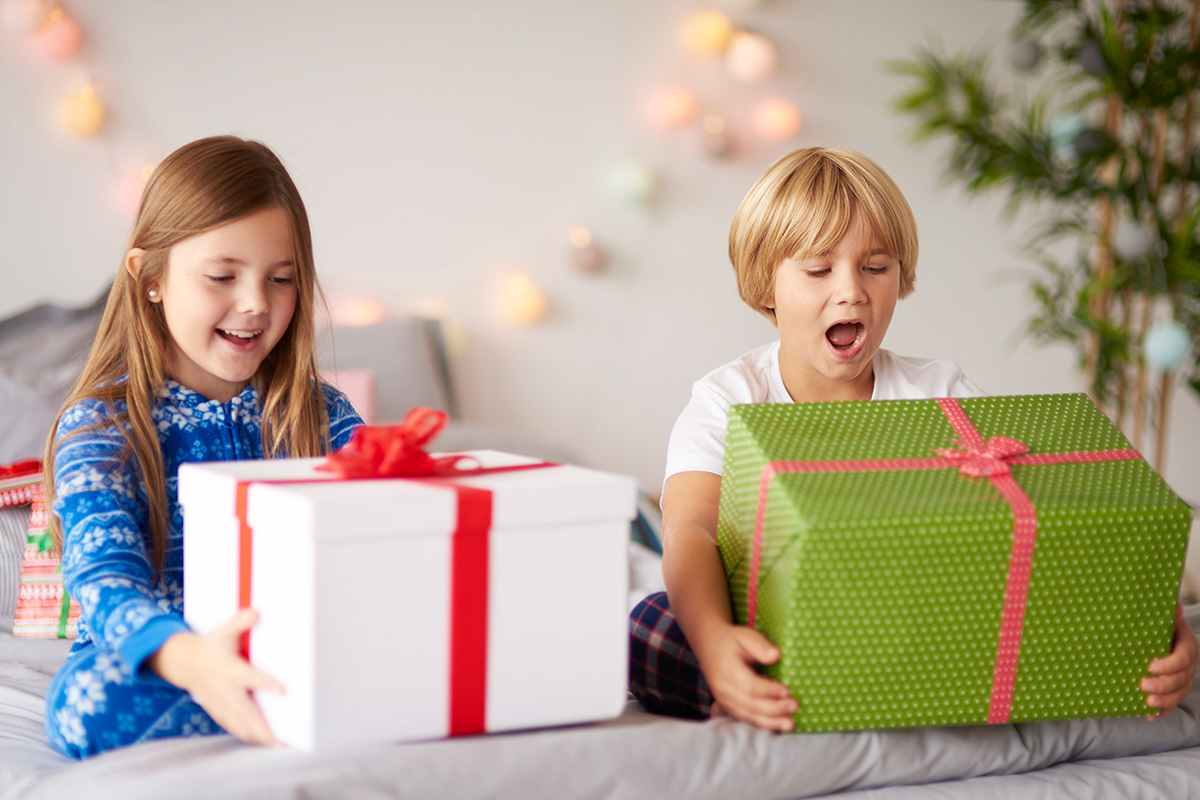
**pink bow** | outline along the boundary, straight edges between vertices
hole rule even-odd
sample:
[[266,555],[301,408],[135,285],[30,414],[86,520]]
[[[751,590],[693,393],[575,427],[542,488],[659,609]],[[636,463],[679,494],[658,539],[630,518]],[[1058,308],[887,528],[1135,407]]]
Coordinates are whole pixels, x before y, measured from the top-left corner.
[[1011,474],[1011,467],[1005,460],[1028,452],[1028,446],[1018,440],[1004,436],[994,436],[981,446],[971,446],[959,441],[954,442],[964,449],[933,449],[935,453],[956,463],[961,473],[973,477],[991,477]]
[[423,448],[444,429],[448,416],[442,411],[421,407],[410,410],[400,425],[390,426],[364,426],[357,429],[348,443],[330,455],[318,469],[334,473],[345,479],[443,475],[458,472],[457,462],[471,457],[461,455],[434,458]]

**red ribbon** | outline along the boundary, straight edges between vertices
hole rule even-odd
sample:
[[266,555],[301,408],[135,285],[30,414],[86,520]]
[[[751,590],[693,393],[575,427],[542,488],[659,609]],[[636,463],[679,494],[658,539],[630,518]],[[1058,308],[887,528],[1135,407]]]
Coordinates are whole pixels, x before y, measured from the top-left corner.
[[42,472],[42,461],[35,459],[28,459],[0,466],[0,478],[5,478],[36,474]]
[[351,440],[344,446],[327,457],[327,462],[317,469],[332,472],[344,479],[352,479],[446,475],[463,471],[457,465],[466,456],[433,457],[423,448],[441,432],[447,421],[447,415],[440,410],[418,407],[410,410],[400,425],[392,426],[359,427],[353,432]]
[[[458,467],[463,460],[475,460],[469,456],[432,457],[423,449],[447,423],[445,413],[427,408],[413,408],[399,426],[359,427],[345,446],[329,456],[318,469],[348,480],[391,478],[418,480],[440,485],[456,492],[456,517],[451,556],[449,735],[467,735],[486,731],[486,690],[488,634],[488,595],[492,491],[459,485],[448,480],[456,476],[465,477],[558,466],[548,461],[500,467]],[[276,481],[262,480],[238,482],[236,508],[240,526],[240,562],[239,607],[250,607],[252,540],[253,532],[246,520],[248,487],[253,483],[274,484],[311,483],[318,481],[302,479]],[[240,643],[242,656],[249,661],[249,632],[244,633]]]
[[986,477],[1008,503],[1014,518],[1013,535],[988,717],[988,724],[1004,723],[1010,719],[1037,528],[1037,514],[1032,501],[1011,475],[1011,466],[1138,460],[1143,457],[1135,450],[1086,451],[1027,455],[1028,447],[1016,439],[1000,436],[985,441],[958,401],[948,397],[936,401],[959,437],[960,450],[933,448],[938,457],[926,458],[831,461],[770,461],[762,468],[751,557],[747,603],[747,625],[755,626],[763,531],[770,480],[777,474],[793,473],[865,472],[957,468],[968,477]]

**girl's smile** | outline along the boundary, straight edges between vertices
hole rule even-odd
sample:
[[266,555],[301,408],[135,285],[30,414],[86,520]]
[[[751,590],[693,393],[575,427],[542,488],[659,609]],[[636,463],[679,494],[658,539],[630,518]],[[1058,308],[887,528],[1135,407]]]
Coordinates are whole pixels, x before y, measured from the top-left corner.
[[285,333],[291,321],[297,296],[291,219],[283,209],[273,205],[177,243],[169,253],[167,271],[157,289],[173,344],[167,372],[174,380],[212,399],[224,402],[240,393]]
[[785,386],[794,401],[870,399],[875,384],[871,361],[882,343],[892,317],[899,292],[900,266],[868,224],[856,214],[842,239],[827,253],[784,260],[775,273],[774,292],[767,307],[774,308],[781,341],[780,367]]

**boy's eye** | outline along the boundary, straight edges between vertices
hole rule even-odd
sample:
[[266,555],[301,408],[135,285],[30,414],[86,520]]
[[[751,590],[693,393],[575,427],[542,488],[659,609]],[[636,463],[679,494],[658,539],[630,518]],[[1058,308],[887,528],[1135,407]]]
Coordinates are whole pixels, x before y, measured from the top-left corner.
[[874,274],[881,274],[885,273],[889,270],[890,266],[885,264],[883,265],[869,265],[865,268],[867,272]]
[[818,268],[811,268],[804,271],[810,277],[817,278],[822,277],[830,273],[830,268],[826,267],[822,267]]

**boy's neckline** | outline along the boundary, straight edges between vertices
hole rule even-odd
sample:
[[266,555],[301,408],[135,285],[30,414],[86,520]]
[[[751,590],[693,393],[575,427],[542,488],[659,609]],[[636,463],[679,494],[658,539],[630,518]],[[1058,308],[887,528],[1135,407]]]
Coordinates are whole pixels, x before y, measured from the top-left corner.
[[[838,381],[818,374],[813,382],[819,388],[815,391],[810,387],[789,386],[788,381],[784,374],[782,355],[782,344],[777,342],[775,372],[785,396],[795,403],[862,401],[875,399],[878,385],[878,370],[882,359],[876,359],[880,354],[886,352],[882,347],[872,356],[864,371],[866,375],[861,375],[853,382]],[[821,391],[822,387],[833,391]],[[865,384],[865,389],[859,387]]]

